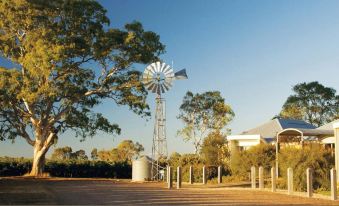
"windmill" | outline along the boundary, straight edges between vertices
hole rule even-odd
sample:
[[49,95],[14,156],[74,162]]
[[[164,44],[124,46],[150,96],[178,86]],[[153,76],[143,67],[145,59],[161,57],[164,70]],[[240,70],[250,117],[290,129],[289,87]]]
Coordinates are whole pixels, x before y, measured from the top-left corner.
[[172,87],[172,83],[174,80],[187,79],[186,69],[183,69],[175,73],[174,74],[173,68],[166,64],[161,62],[156,62],[147,66],[143,74],[143,83],[146,89],[156,94],[156,99],[155,121],[153,137],[152,152],[152,166],[151,175],[153,180],[160,180],[160,170],[162,169],[159,164],[159,159],[163,158],[167,158],[168,153],[167,152],[166,127],[166,123],[165,102],[164,98],[162,98],[162,94],[168,91]]

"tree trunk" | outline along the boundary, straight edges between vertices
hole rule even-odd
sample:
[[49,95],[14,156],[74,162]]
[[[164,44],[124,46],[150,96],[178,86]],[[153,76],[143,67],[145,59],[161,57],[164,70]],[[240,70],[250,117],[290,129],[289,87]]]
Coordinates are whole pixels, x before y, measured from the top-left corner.
[[42,156],[36,155],[34,155],[33,163],[32,165],[32,169],[30,173],[30,176],[42,177],[43,175],[45,163],[45,155],[40,155]]
[[44,169],[45,163],[45,155],[47,151],[48,150],[44,151],[43,148],[43,144],[39,141],[37,141],[34,146],[34,155],[31,172],[30,171],[30,176],[41,177],[43,176]]

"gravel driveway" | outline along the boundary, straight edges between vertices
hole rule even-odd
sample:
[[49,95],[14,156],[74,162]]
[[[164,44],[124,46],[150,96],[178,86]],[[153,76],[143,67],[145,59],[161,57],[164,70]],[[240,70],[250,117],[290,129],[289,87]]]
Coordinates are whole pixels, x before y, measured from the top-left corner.
[[98,204],[121,205],[180,205],[184,204],[189,205],[339,205],[339,201],[333,201],[284,195],[282,194],[261,191],[245,190],[240,189],[222,188],[190,187],[184,185],[184,188],[179,190],[173,189],[167,190],[164,183],[131,183],[127,181],[108,180],[100,179],[63,179],[59,178],[39,179],[13,178],[2,178],[0,181],[0,204],[54,204],[89,205]]

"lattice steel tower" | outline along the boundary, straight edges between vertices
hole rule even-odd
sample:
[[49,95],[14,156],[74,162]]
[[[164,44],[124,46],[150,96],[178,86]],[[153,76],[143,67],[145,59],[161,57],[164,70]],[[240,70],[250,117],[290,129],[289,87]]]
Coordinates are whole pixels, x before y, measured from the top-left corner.
[[187,79],[186,71],[187,70],[183,69],[175,73],[172,68],[168,65],[164,63],[159,62],[155,62],[146,67],[143,76],[143,82],[145,87],[153,93],[156,93],[156,100],[155,121],[153,137],[152,152],[152,168],[151,172],[153,180],[160,180],[160,170],[163,169],[159,164],[159,160],[162,158],[167,158],[168,154],[167,151],[166,128],[166,122],[165,101],[161,94],[169,90],[172,86],[172,80]]

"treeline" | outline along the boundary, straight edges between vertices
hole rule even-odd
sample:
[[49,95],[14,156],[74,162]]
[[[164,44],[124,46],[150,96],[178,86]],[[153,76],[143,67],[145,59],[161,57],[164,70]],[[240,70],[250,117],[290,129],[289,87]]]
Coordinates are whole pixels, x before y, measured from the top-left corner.
[[[131,178],[131,164],[132,158],[139,155],[144,149],[142,145],[137,142],[135,143],[130,140],[125,140],[119,143],[117,147],[110,150],[98,150],[94,148],[91,153],[91,159],[90,161],[84,150],[80,150],[73,152],[72,148],[68,146],[60,148],[56,148],[52,154],[50,159],[47,159],[44,170],[46,175],[56,177],[90,177],[113,178]],[[32,159],[5,157],[0,157],[0,176],[21,176],[29,173],[32,167]]]
[[[49,176],[58,177],[84,177],[82,178],[90,177],[113,178],[131,178],[131,165],[126,162],[119,162],[113,163],[102,161],[76,160],[66,160],[64,161],[46,160],[45,171]],[[1,157],[0,160],[0,176],[21,176],[27,174],[31,170],[32,164],[32,159],[19,158]]]
[[[145,149],[141,144],[137,142],[135,143],[131,140],[124,140],[118,144],[116,148],[112,148],[111,150],[100,150],[98,151],[95,147],[91,152],[91,159],[95,161],[98,160],[109,162],[119,162],[121,163],[126,162],[131,163],[132,158],[139,155]],[[73,152],[72,148],[68,146],[64,147],[55,149],[51,156],[51,159],[60,161],[69,160],[87,160],[89,159],[84,150],[80,150]]]

